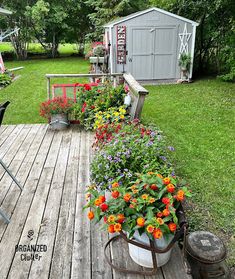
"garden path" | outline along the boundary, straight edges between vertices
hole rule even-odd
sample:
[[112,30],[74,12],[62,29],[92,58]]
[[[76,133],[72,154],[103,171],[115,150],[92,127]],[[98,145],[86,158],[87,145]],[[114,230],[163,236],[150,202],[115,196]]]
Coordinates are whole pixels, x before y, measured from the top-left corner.
[[[97,279],[143,278],[145,276],[127,275],[114,272],[105,261],[103,251],[104,244],[109,238],[108,234],[99,230],[91,224],[82,208],[85,202],[84,196],[85,188],[89,181],[89,164],[92,158],[92,151],[91,146],[93,138],[92,133],[81,131],[75,126],[63,132],[55,132],[50,130],[46,124],[28,125],[6,125],[0,128],[0,156],[24,187],[22,194],[8,175],[4,174],[3,169],[0,169],[0,207],[10,216],[11,222],[7,225],[1,217],[0,220],[0,279],[12,279],[23,278],[36,279],[51,278],[56,279],[60,278]],[[179,249],[175,248],[169,263],[158,271],[156,276],[147,276],[144,278],[172,279],[189,279],[184,270]],[[113,262],[119,262],[130,268],[138,268],[127,255],[127,248],[124,243],[115,242],[110,252]],[[33,252],[16,251],[16,245],[21,248],[25,245],[36,245],[40,247],[41,251]]]

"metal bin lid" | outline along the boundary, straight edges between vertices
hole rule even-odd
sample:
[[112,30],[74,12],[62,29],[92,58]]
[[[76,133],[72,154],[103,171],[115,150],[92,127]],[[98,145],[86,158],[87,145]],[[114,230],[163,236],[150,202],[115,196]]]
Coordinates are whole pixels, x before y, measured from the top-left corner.
[[221,239],[209,232],[205,231],[195,231],[197,232],[190,233],[186,241],[186,252],[191,256],[201,262],[206,263],[211,263],[211,264],[220,262],[224,260],[226,256],[226,249]]

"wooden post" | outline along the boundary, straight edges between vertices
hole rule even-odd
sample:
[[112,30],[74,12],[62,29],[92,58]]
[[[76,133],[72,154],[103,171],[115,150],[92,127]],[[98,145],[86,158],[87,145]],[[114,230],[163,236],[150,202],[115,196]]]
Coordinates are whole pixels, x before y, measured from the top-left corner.
[[132,106],[130,110],[131,116],[131,118],[136,118],[140,119],[141,114],[145,99],[146,96],[149,92],[137,82],[131,74],[125,74],[123,75],[125,84],[127,84],[129,88],[132,99]]
[[50,77],[47,77],[47,89],[48,101],[51,97],[50,94],[51,96],[50,91]]
[[113,85],[115,89],[117,86],[117,77],[115,75],[113,79]]

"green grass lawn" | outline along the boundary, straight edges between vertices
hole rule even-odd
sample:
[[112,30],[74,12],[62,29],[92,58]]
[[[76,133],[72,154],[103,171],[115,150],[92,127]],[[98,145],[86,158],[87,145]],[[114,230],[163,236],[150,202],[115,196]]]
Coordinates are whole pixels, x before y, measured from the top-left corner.
[[193,193],[193,197],[188,206],[188,214],[191,230],[200,230],[204,229],[214,232],[225,240],[230,253],[229,263],[235,266],[235,152],[235,146],[234,142],[235,134],[235,112],[234,108],[235,96],[235,84],[224,83],[216,80],[202,80],[190,84],[176,85],[146,86],[150,93],[146,100],[143,113],[143,120],[147,123],[151,122],[156,124],[162,130],[163,130],[169,144],[175,147],[174,158],[177,169],[177,173],[183,177],[190,183]]
[[[61,55],[68,55],[75,54],[77,53],[76,44],[60,44],[58,50]],[[42,46],[38,43],[30,43],[29,46],[28,52],[39,53],[45,53],[45,51]],[[8,51],[9,52],[13,52],[14,50],[14,49],[11,43],[5,42],[1,43],[0,44],[0,52]]]
[[[30,123],[37,123],[46,122],[43,118],[39,116],[39,104],[47,99],[46,79],[45,76],[46,73],[88,73],[89,69],[89,63],[81,58],[61,58],[57,59],[41,59],[25,61],[20,61],[6,62],[5,65],[8,68],[23,66],[24,69],[14,73],[22,76],[7,87],[0,90],[0,103],[8,99],[11,103],[5,115],[3,123],[7,124]],[[67,83],[76,82],[79,80],[69,79],[54,79],[51,83]]]

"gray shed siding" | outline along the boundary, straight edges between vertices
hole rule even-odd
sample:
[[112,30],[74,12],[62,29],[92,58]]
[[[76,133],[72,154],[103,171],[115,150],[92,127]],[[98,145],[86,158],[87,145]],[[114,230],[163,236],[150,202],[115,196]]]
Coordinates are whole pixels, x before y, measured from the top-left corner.
[[[186,24],[187,28],[187,32],[191,34],[188,44],[188,49],[190,54],[192,53],[193,27],[191,23],[154,10],[153,10],[143,14],[136,16],[138,17],[128,19],[122,22],[114,24],[112,28],[112,38],[111,45],[113,56],[112,58],[113,62],[113,72],[131,72],[136,79],[180,79],[180,69],[178,65],[178,60],[181,42],[180,43],[179,33],[183,33]],[[126,26],[126,49],[128,52],[126,59],[126,64],[116,64],[117,59],[116,58],[117,36],[116,29],[117,25]],[[104,30],[109,30],[109,27]]]

